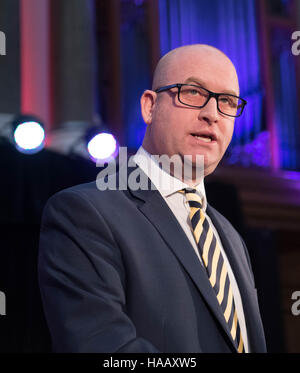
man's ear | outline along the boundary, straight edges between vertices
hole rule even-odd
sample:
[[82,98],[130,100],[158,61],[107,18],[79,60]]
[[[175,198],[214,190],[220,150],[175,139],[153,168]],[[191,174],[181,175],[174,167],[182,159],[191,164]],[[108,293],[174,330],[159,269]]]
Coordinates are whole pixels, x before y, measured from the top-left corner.
[[157,96],[157,95],[154,91],[150,90],[145,90],[140,100],[141,106],[141,111],[144,122],[148,125],[152,123],[152,120],[153,112]]

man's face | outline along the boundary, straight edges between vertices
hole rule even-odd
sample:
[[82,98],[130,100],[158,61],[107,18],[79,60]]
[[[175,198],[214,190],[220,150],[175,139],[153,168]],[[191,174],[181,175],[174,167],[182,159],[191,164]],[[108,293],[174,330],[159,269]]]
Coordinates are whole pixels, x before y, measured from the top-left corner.
[[[177,96],[177,87],[173,89],[156,94],[154,98],[151,123],[149,123],[149,137],[145,147],[151,154],[166,154],[170,156],[177,154],[181,156],[191,155],[194,162],[197,155],[204,155],[204,172],[206,176],[214,171],[224,154],[231,140],[234,127],[234,118],[223,115],[218,111],[216,99],[211,98],[204,108],[192,108],[179,103]],[[234,68],[225,56],[205,51],[205,57],[203,52],[190,50],[180,55],[172,61],[168,69],[164,85],[179,83],[186,83],[199,85],[214,92],[239,94],[238,82]]]

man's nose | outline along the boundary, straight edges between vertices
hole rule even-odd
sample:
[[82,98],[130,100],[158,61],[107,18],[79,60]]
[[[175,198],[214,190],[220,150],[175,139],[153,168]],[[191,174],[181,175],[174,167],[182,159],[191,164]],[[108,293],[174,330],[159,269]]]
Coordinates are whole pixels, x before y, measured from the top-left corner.
[[211,124],[217,121],[218,119],[219,114],[217,106],[217,100],[213,97],[211,97],[207,103],[203,108],[199,109],[199,119],[203,120]]

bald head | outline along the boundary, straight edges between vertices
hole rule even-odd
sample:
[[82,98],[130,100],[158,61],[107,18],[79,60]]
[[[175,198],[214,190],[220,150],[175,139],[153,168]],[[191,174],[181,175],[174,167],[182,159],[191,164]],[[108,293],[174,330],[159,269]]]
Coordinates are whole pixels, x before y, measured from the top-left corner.
[[182,83],[184,78],[183,74],[186,70],[186,66],[189,66],[190,70],[196,71],[197,69],[201,69],[209,67],[218,69],[219,70],[224,70],[225,74],[229,74],[237,88],[237,94],[239,94],[238,79],[235,67],[229,58],[220,50],[212,46],[201,44],[194,44],[180,47],[172,50],[162,57],[159,61],[155,70],[152,85],[152,91],[162,86],[174,83],[176,79],[176,83]]

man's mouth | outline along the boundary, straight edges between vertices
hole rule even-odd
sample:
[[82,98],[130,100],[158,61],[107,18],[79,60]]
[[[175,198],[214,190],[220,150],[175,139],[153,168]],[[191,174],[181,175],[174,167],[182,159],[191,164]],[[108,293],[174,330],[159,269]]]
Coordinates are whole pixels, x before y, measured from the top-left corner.
[[196,139],[201,140],[205,142],[209,142],[208,143],[212,141],[212,138],[208,136],[203,136],[193,135]]
[[212,134],[192,134],[194,133],[190,134],[198,140],[203,141],[207,143],[209,143],[213,141],[216,141],[216,136]]

